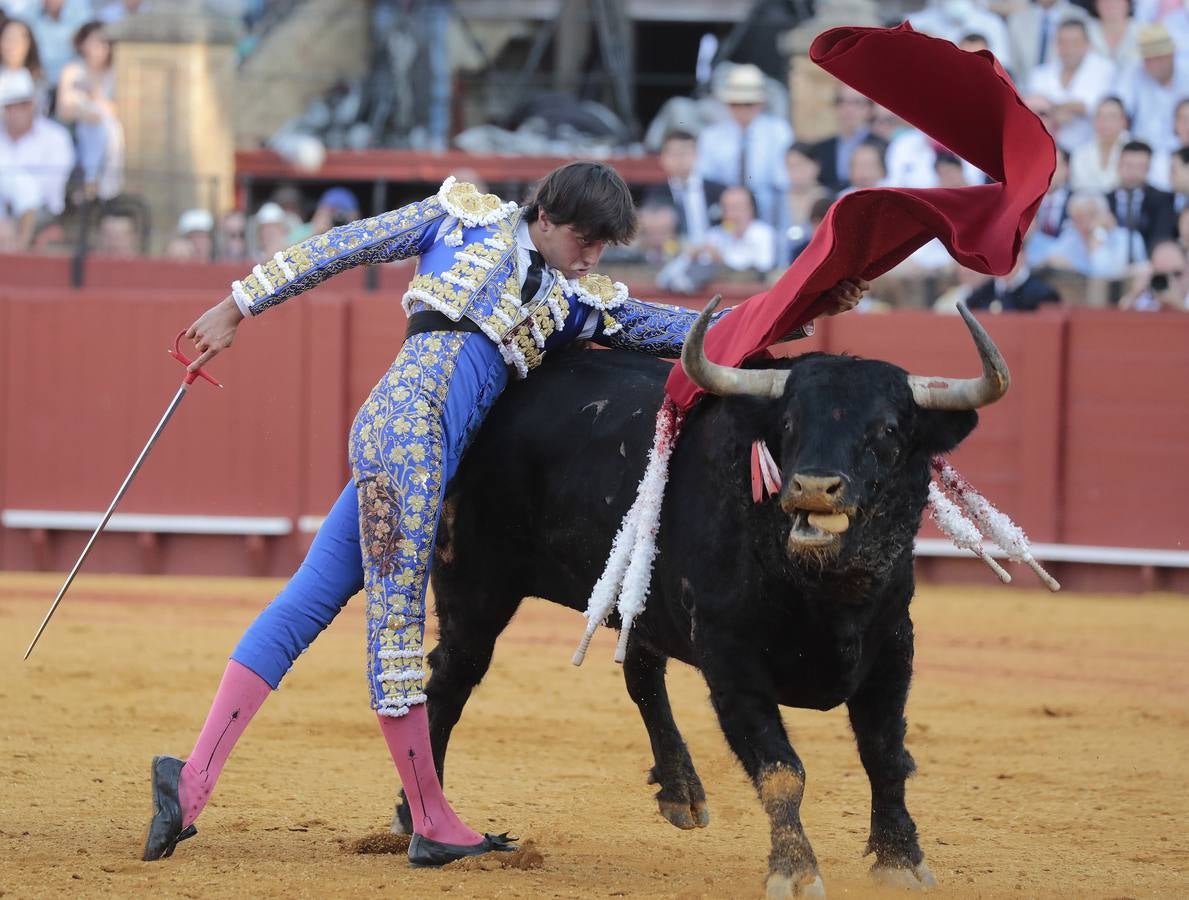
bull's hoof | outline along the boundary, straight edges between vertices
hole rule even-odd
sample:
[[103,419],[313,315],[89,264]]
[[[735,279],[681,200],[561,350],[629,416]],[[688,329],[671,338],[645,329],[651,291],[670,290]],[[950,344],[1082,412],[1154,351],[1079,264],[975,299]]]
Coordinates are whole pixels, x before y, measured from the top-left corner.
[[658,808],[661,815],[673,825],[684,830],[707,827],[710,820],[707,804],[703,801],[677,802],[658,799]]
[[874,881],[882,886],[902,890],[921,891],[928,890],[937,886],[937,881],[925,862],[923,861],[914,867],[910,868],[901,868],[873,865],[870,870],[870,874]]
[[409,835],[413,834],[411,822],[411,818],[408,805],[402,794],[398,794],[395,807],[394,814],[389,830],[391,834]]
[[766,900],[787,900],[795,897],[818,898],[825,898],[826,894],[821,876],[816,873],[809,873],[799,876],[793,876],[776,873],[771,873],[768,878],[766,884]]

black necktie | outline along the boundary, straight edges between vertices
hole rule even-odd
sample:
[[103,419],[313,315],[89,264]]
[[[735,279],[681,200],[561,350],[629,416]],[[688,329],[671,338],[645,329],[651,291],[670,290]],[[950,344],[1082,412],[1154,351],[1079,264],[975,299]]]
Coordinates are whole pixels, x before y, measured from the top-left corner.
[[1047,13],[1042,11],[1040,16],[1041,24],[1041,29],[1038,52],[1038,64],[1044,64],[1046,61],[1049,39],[1049,21]]
[[545,261],[542,255],[535,250],[528,250],[531,262],[521,289],[521,303],[528,303],[535,297],[541,286],[543,278]]

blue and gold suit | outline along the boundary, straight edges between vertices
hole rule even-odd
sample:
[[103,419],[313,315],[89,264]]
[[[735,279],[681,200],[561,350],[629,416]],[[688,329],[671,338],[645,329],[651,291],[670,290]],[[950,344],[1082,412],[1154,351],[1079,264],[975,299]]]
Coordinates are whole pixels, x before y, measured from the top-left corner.
[[522,273],[517,238],[521,209],[449,178],[435,196],[391,212],[336,228],[284,250],[233,285],[233,296],[244,314],[254,316],[354,265],[419,257],[418,269],[403,300],[408,314],[434,309],[455,322],[467,317],[480,331],[434,331],[411,335],[356,415],[347,445],[353,478],[329,513],[296,575],[243,636],[232,657],[276,687],[295,659],[361,587],[366,593],[368,672],[373,709],[397,717],[425,699],[422,657],[426,585],[444,490],[479,425],[507,383],[510,369],[520,378],[539,365],[549,350],[585,336],[610,346],[675,357],[696,315],[691,310],[632,299],[623,285],[594,274],[569,282],[554,270],[535,296],[521,300]]

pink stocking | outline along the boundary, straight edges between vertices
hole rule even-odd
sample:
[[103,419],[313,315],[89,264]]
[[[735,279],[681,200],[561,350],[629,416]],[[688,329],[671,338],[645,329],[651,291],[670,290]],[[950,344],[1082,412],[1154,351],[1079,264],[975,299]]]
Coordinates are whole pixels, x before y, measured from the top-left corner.
[[424,703],[409,707],[407,715],[399,717],[378,715],[381,728],[400,777],[411,812],[414,832],[428,839],[450,844],[473,845],[482,841],[483,837],[462,822],[446,800],[435,769],[429,736],[427,715]]
[[205,806],[226,761],[236,742],[271,691],[271,687],[258,675],[232,659],[227,666],[204,725],[193,750],[182,770],[179,785],[179,797],[183,814],[183,828],[193,823]]

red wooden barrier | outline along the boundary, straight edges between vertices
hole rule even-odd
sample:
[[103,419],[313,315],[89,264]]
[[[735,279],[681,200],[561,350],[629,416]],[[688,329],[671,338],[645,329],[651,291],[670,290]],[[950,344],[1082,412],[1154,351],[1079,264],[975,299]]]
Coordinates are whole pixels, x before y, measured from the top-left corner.
[[[269,537],[110,534],[100,540],[88,570],[288,573],[311,537],[299,529],[304,517],[320,517],[347,481],[346,436],[353,413],[396,354],[405,324],[398,297],[409,266],[383,267],[381,292],[350,291],[343,277],[242,326],[236,348],[211,366],[228,387],[222,393],[199,381],[121,506],[120,512],[271,518],[292,523],[292,534]],[[1189,317],[1076,310],[983,319],[1012,366],[1014,387],[1006,399],[983,413],[980,427],[955,456],[956,466],[1041,543],[1186,550],[1189,471],[1182,463],[1188,443]],[[169,288],[35,289],[0,278],[0,510],[102,511],[180,381],[181,368],[163,352],[174,334],[226,291],[227,273],[218,268],[177,287],[177,269],[167,268]],[[883,358],[922,374],[975,375],[979,367],[975,351],[958,318],[909,312],[879,316],[850,315],[821,321],[817,337],[785,348],[842,351]],[[68,567],[85,539],[85,531],[53,532],[39,543],[29,529],[0,529],[0,568]],[[1147,585],[1183,585],[1186,570],[1165,579],[1144,570]],[[950,575],[953,563],[925,563],[925,570]]]

